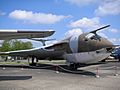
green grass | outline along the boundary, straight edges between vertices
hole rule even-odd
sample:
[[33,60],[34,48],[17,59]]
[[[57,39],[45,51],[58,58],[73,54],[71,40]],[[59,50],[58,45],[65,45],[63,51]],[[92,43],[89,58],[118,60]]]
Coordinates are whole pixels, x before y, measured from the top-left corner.
[[0,62],[1,65],[25,65],[29,63],[26,62],[18,62],[14,61],[16,62],[6,61],[8,62]]
[[[24,62],[20,61],[9,61],[3,62],[4,61],[0,62],[1,65],[27,65],[30,64],[26,61],[27,62],[22,61]],[[65,64],[65,60],[55,60],[51,61],[47,60],[39,60],[39,62],[37,63],[42,64]]]
[[46,64],[65,64],[65,60],[55,60],[51,61],[47,60],[39,60],[38,64],[39,63]]

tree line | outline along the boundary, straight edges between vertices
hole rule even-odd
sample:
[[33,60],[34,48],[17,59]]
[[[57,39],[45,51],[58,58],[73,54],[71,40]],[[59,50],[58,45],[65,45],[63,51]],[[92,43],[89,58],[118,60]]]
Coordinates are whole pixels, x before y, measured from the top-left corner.
[[3,42],[1,47],[0,50],[2,52],[10,51],[21,50],[29,49],[33,48],[33,47],[32,43],[28,41],[26,42],[21,41],[21,40],[14,39],[12,40],[4,40],[4,42]]

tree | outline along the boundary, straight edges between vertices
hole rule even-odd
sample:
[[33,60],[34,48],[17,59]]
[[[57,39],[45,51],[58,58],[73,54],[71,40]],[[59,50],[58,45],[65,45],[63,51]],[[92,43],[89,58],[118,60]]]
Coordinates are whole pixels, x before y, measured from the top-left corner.
[[0,47],[0,51],[5,51],[3,52],[7,51],[10,51],[11,50],[9,41],[7,40],[6,39],[3,43],[1,49]]
[[29,49],[33,48],[33,46],[31,42],[23,42],[19,40],[14,39],[12,40],[6,40],[4,41],[0,50],[0,51],[4,52],[9,51],[22,50]]

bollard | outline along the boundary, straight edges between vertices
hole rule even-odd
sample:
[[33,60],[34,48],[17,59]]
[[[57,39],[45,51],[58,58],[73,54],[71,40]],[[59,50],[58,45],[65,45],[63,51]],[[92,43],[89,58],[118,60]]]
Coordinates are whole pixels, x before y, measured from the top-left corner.
[[23,70],[23,68],[20,69]]
[[21,71],[22,70],[24,70],[22,65]]
[[97,76],[97,78],[101,77],[99,75],[99,70],[97,66],[96,78]]
[[115,66],[115,72],[114,76],[118,76],[117,70],[117,66]]
[[55,66],[56,70],[57,75],[59,73],[58,69],[58,65]]
[[5,70],[7,68],[3,67],[2,69]]

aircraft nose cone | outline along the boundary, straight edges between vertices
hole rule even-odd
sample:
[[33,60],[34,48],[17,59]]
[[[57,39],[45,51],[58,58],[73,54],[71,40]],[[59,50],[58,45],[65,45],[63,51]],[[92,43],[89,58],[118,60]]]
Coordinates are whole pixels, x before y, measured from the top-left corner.
[[113,43],[108,40],[104,38],[102,41],[102,45],[106,47],[112,47],[113,45]]

